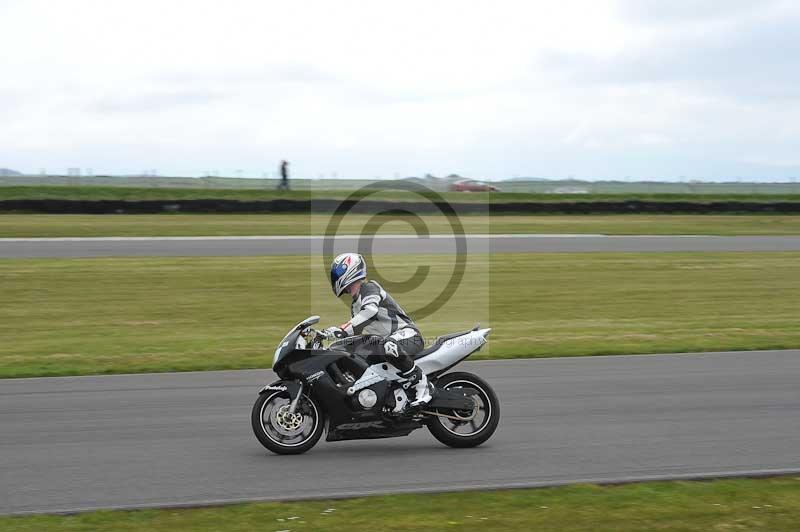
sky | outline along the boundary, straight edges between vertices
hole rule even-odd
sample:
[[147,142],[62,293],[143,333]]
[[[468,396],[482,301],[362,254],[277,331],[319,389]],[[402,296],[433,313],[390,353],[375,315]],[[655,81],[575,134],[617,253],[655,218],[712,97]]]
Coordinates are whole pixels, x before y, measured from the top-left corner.
[[274,175],[281,159],[288,159],[295,177],[384,178],[429,174],[495,179],[521,176],[596,179],[787,179],[800,177],[800,6],[796,0],[459,1],[284,1],[72,0],[63,2],[0,0],[0,166],[30,173],[65,173],[69,167],[91,168],[95,174],[127,174],[155,170],[161,175]]

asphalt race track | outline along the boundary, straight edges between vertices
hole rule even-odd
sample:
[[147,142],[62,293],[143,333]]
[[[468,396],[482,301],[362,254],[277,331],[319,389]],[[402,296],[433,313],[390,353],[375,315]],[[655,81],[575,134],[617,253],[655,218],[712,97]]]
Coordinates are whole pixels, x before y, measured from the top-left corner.
[[204,504],[248,500],[364,495],[377,493],[542,485],[589,481],[706,477],[800,471],[800,350],[754,352],[515,360],[466,363],[459,368],[481,374],[496,388],[503,406],[499,432],[481,448],[462,450],[445,448],[423,429],[400,439],[328,443],[322,441],[307,454],[289,458],[272,455],[256,441],[249,425],[250,410],[260,386],[274,377],[270,370],[4,380],[0,384],[0,513],[50,512],[92,509]]
[[[253,237],[110,237],[86,238],[0,238],[0,258],[138,256],[202,256],[319,255],[323,248],[324,237],[257,236]],[[775,251],[800,251],[800,236],[662,236],[550,235],[511,234],[507,235],[469,235],[464,237],[467,251],[472,253],[533,252],[665,252],[698,251],[720,252],[733,251],[752,252]],[[457,249],[453,235],[435,235],[430,237],[379,235],[374,240],[373,253],[453,253]],[[335,238],[335,253],[354,250],[367,251],[359,246],[359,236],[343,235]]]

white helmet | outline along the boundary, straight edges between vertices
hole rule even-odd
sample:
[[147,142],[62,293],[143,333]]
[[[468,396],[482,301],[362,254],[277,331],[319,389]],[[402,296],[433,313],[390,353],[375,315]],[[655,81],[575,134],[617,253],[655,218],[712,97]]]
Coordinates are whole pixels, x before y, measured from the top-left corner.
[[358,280],[365,279],[367,275],[367,268],[366,263],[362,255],[355,253],[343,253],[335,258],[331,266],[330,278],[332,287],[334,294],[338,297],[342,294],[349,285]]

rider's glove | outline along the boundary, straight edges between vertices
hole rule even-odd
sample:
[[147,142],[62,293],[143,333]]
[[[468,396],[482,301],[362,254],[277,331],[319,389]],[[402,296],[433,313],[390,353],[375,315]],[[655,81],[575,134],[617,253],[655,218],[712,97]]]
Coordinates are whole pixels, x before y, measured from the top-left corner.
[[334,338],[337,339],[345,338],[347,335],[344,330],[338,327],[328,327],[322,332],[327,338],[332,339]]

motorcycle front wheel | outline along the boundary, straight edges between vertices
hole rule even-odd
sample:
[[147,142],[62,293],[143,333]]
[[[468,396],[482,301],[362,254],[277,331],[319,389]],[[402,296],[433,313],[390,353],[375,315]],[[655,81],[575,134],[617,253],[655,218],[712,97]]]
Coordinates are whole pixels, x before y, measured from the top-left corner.
[[304,394],[300,396],[294,412],[290,412],[291,401],[288,392],[281,391],[261,394],[254,405],[251,416],[252,427],[255,435],[262,445],[276,454],[301,454],[312,448],[320,438],[324,429],[324,416],[322,410],[313,399]]
[[495,393],[486,381],[473,374],[465,372],[453,372],[445,375],[436,381],[436,388],[459,392],[472,398],[475,404],[471,411],[452,411],[438,412],[444,416],[432,416],[428,423],[428,429],[437,440],[451,447],[462,448],[478,446],[490,438],[498,426],[500,417],[499,410],[499,401]]

